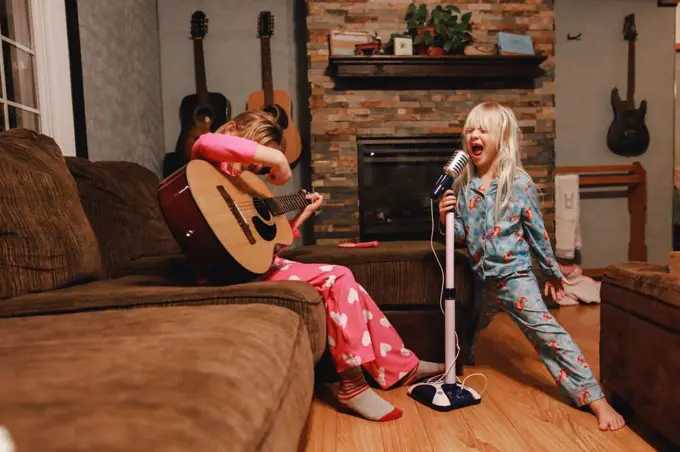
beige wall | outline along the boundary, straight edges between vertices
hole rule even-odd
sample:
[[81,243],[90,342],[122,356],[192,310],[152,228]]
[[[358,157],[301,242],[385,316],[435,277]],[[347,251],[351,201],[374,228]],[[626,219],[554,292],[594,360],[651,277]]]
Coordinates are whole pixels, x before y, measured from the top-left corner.
[[[629,163],[636,159],[619,157],[610,152],[606,145],[606,133],[613,116],[609,101],[611,89],[615,86],[625,96],[627,67],[627,44],[623,39],[622,30],[624,15],[635,12],[638,37],[636,56],[636,106],[643,98],[648,101],[647,125],[650,132],[651,142],[647,153],[638,158],[647,170],[649,180],[647,226],[648,260],[667,262],[671,243],[672,209],[672,178],[674,138],[675,9],[656,7],[656,1],[638,0],[556,0],[556,165],[596,165]],[[582,200],[581,225],[583,232],[584,267],[600,267],[614,262],[627,260],[628,230],[628,213],[625,199],[604,199],[600,200]],[[574,34],[582,33],[582,41],[567,41],[567,33]]]
[[[209,0],[197,1],[175,0],[159,0],[158,5],[159,31],[161,46],[161,65],[165,148],[169,152],[174,149],[180,129],[178,109],[183,97],[195,92],[195,86],[192,42],[189,38],[191,14],[196,10],[202,10],[208,18],[208,33],[204,43],[208,91],[221,92],[232,102],[232,117],[244,110],[249,93],[261,89],[260,43],[257,37],[257,21],[260,10],[270,10],[275,17],[274,35],[271,42],[274,88],[289,91],[294,101],[294,112],[297,124],[301,123],[299,115],[301,111],[297,102],[296,57],[294,35],[294,0],[265,1],[261,0]],[[288,193],[301,188],[299,165],[293,172],[294,179],[279,193]]]
[[78,13],[83,76],[83,85],[89,158],[94,161],[103,160],[116,160],[136,162],[150,169],[160,175],[164,153],[160,82],[160,62],[156,0],[78,0]]

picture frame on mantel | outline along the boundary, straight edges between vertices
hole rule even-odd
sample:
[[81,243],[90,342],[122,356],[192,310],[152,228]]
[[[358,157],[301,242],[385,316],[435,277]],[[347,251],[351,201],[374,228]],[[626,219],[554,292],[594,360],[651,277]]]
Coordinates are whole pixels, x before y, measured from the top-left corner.
[[657,0],[657,6],[662,7],[677,7],[678,3],[679,0]]

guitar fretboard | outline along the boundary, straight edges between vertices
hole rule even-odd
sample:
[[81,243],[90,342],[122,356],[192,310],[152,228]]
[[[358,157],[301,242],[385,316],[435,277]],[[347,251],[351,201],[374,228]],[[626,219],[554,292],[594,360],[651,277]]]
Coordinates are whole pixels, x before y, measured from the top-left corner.
[[306,198],[304,193],[296,193],[296,194],[280,196],[267,199],[265,201],[271,213],[276,216],[292,211],[304,208],[311,202]]
[[261,69],[262,85],[265,97],[264,102],[265,106],[273,105],[273,79],[271,59],[271,55],[270,36],[264,36],[259,39],[261,39]]
[[196,91],[199,105],[204,106],[208,104],[208,95],[206,77],[204,56],[203,43],[203,39],[194,39],[193,46],[194,44],[194,63],[195,75]]

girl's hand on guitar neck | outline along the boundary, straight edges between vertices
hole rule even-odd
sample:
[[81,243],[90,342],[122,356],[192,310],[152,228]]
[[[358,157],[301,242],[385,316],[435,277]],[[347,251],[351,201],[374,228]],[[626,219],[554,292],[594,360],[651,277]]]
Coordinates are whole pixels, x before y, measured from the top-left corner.
[[306,195],[306,198],[310,200],[311,202],[309,205],[305,207],[304,211],[311,215],[320,209],[324,201],[323,196],[316,192]]

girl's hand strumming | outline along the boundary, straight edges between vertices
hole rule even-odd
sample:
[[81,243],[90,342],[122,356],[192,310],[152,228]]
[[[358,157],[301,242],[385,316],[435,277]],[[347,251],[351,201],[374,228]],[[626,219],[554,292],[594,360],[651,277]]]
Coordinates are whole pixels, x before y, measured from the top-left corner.
[[441,223],[445,224],[446,214],[456,208],[457,199],[454,194],[453,190],[449,189],[443,195],[439,202],[439,207],[440,219]]
[[284,185],[292,176],[291,170],[287,160],[281,153],[280,158],[276,159],[278,160],[277,164],[272,166],[270,172],[266,176],[269,182],[275,185]]

